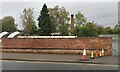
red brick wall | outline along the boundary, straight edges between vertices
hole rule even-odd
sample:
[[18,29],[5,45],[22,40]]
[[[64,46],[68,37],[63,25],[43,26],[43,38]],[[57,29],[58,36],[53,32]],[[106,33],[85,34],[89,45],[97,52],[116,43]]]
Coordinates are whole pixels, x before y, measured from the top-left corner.
[[30,38],[22,39],[8,39],[6,38],[2,39],[2,48],[78,48],[82,49],[84,48],[93,49],[97,48],[100,49],[104,48],[105,49],[112,49],[112,38],[93,38],[87,37],[89,38],[84,37],[82,38],[71,38],[73,39],[69,38],[60,39],[58,38],[48,38],[44,39],[46,38],[41,39],[43,38],[39,39],[41,38],[31,39],[33,38],[29,39]]

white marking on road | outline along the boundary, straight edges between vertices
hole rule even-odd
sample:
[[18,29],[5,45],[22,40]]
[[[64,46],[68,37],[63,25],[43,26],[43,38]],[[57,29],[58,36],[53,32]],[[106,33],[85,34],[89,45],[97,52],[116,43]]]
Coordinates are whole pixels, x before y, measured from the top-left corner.
[[16,62],[23,63],[21,62],[32,63],[45,63],[49,64],[47,63],[52,64],[63,64],[72,65],[70,64],[75,65],[91,65],[94,66],[92,65],[101,66],[116,66],[116,67],[120,65],[113,65],[101,64],[92,64],[80,63],[70,63],[58,62],[38,62],[34,61],[36,62],[32,61],[19,61],[7,60],[0,60],[0,61],[5,62]]

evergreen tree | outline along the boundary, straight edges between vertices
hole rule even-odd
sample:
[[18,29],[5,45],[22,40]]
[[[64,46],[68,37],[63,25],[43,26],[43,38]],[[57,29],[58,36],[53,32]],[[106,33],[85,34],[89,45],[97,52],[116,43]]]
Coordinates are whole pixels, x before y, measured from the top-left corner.
[[47,4],[44,4],[39,16],[38,19],[39,23],[38,21],[39,33],[38,31],[39,35],[45,35],[46,36],[51,35],[51,34],[53,31],[53,27],[51,19],[49,13],[48,14],[49,11],[46,5]]

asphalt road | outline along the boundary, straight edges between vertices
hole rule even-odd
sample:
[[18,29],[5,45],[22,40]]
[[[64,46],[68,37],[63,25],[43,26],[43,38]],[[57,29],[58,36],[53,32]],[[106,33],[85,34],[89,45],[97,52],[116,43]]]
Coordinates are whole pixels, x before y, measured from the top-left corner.
[[25,61],[4,61],[6,60],[2,61],[2,70],[118,70],[118,65],[113,65],[99,64],[91,64],[77,63],[69,63],[55,62],[39,62]]

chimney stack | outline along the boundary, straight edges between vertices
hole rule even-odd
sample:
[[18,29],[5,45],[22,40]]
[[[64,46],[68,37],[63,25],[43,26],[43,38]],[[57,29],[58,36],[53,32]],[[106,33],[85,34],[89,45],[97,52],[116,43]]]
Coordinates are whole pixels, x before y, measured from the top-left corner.
[[71,14],[71,23],[70,28],[71,26],[70,30],[70,33],[73,34],[74,32],[74,14]]

